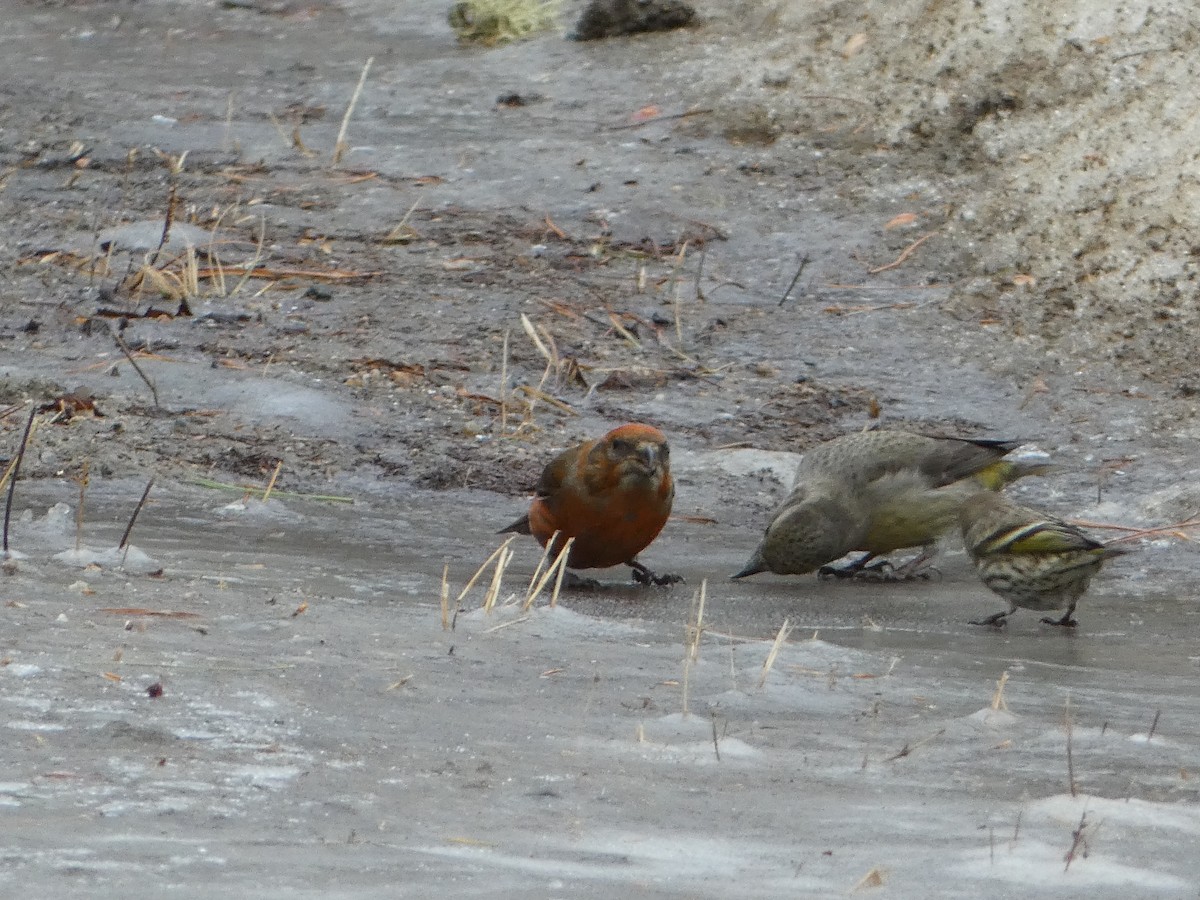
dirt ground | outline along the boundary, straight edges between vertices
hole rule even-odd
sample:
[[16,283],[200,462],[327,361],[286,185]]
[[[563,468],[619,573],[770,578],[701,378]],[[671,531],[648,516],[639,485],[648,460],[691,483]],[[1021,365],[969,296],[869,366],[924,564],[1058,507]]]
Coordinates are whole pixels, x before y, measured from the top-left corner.
[[[751,550],[805,446],[874,422],[1023,439],[1053,455],[1061,471],[1019,489],[1028,500],[1073,518],[1145,527],[1186,520],[1198,510],[1190,261],[1174,259],[1172,291],[1115,304],[1077,245],[1113,223],[1019,230],[991,145],[1017,142],[1033,104],[907,104],[875,90],[892,69],[857,65],[895,35],[894,8],[753,4],[705,9],[698,28],[581,45],[554,33],[499,48],[458,47],[437,1],[337,3],[16,2],[0,37],[7,72],[0,107],[0,435],[11,458],[33,403],[45,409],[19,473],[11,546],[23,554],[3,590],[0,890],[43,896],[379,896],[840,896],[855,888],[899,896],[1026,896],[1031,880],[1052,896],[1196,896],[1200,888],[1195,553],[1185,534],[1161,536],[1104,572],[1067,637],[1019,613],[1003,634],[964,624],[997,604],[952,548],[935,583],[831,586],[811,578],[727,582]],[[493,549],[555,449],[629,419],[655,423],[669,435],[678,485],[676,516],[643,559],[686,575],[686,585],[646,592],[620,583],[552,609],[479,611],[482,586],[465,596],[453,630],[443,630],[439,601],[444,566],[455,595]],[[156,484],[132,537],[152,564],[79,568],[57,555],[77,543],[114,548],[147,480]],[[706,631],[697,661],[684,665],[684,629],[706,579]],[[1185,229],[1176,224],[1128,273],[1164,273]],[[518,596],[538,557],[530,541],[517,549],[504,599]],[[795,630],[761,683],[763,662],[784,619]],[[342,117],[369,58],[372,62],[335,163]],[[75,518],[84,464],[90,481],[79,538]],[[929,110],[975,117],[957,133]],[[244,499],[275,478],[270,501]]]

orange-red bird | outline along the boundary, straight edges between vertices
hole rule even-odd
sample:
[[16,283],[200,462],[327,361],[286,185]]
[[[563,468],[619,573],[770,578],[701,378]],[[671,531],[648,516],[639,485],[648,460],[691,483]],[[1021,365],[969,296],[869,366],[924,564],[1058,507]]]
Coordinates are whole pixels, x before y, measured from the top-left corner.
[[669,517],[675,490],[669,468],[669,449],[665,436],[656,428],[643,424],[625,424],[596,440],[588,441],[565,450],[547,465],[540,477],[529,513],[500,531],[533,535],[544,547],[558,531],[551,554],[557,555],[568,538],[575,537],[566,566],[577,569],[602,568],[623,564],[631,566],[635,581],[663,585],[683,580],[677,575],[656,576],[634,558],[656,538]]

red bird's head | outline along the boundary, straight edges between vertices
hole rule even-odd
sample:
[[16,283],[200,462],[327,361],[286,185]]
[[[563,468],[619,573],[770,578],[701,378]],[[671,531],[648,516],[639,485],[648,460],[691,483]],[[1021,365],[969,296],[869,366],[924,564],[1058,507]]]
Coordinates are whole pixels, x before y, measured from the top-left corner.
[[652,426],[641,424],[627,424],[611,431],[598,441],[591,453],[589,463],[597,469],[607,472],[611,481],[629,485],[636,483],[660,483],[669,477],[669,447],[663,433]]

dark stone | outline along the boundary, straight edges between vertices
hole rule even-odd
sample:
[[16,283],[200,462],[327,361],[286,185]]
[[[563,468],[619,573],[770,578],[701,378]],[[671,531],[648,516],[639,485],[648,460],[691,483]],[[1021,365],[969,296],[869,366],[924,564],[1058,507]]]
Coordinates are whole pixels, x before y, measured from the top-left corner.
[[681,0],[591,0],[579,19],[572,38],[580,41],[601,39],[634,33],[667,30],[684,27],[692,23],[695,17],[695,9]]

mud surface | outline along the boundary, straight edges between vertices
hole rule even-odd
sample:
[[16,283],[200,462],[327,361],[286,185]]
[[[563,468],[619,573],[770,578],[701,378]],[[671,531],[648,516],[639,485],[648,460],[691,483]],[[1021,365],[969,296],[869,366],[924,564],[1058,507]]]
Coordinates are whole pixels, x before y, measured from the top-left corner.
[[[166,3],[12,4],[0,44],[8,65],[1,116],[0,426],[11,457],[33,401],[48,407],[22,466],[11,546],[25,554],[3,588],[0,887],[38,896],[125,895],[400,896],[842,896],[862,880],[897,896],[1026,896],[1030,882],[1060,896],[1193,896],[1200,882],[1194,545],[1167,534],[1108,568],[1080,609],[1081,629],[1067,636],[1020,612],[1001,634],[964,624],[998,605],[952,549],[937,581],[897,586],[774,578],[731,585],[805,446],[872,422],[1025,439],[1052,454],[1063,470],[1019,489],[1026,499],[1068,517],[1146,527],[1185,519],[1198,509],[1195,407],[1173,372],[1144,365],[1144,350],[1176,333],[1133,331],[1138,354],[1106,356],[1028,325],[1060,319],[979,289],[993,261],[959,234],[968,180],[946,180],[937,154],[887,141],[886,128],[803,120],[785,129],[737,90],[746,56],[775,25],[766,6],[749,31],[719,9],[696,29],[585,45],[550,36],[487,51],[455,46],[439,2],[265,5],[260,8]],[[670,435],[678,484],[677,515],[643,560],[686,575],[687,585],[647,592],[620,584],[522,614],[518,602],[538,557],[520,543],[495,612],[483,613],[479,585],[447,631],[438,605],[444,565],[454,597],[495,546],[554,449],[627,420],[651,421]],[[150,563],[80,570],[54,555],[83,544],[114,548],[146,480],[157,484],[133,536]],[[706,631],[695,663],[685,668],[684,635],[696,588],[707,578]],[[331,162],[343,114],[367,57],[374,59],[338,164]],[[763,662],[784,619],[795,628],[761,686]],[[241,484],[263,489],[279,467],[272,500],[244,502]],[[77,538],[78,478],[87,460],[90,492]],[[1007,671],[1007,711],[992,695]],[[1042,298],[1023,280],[1023,304]]]

